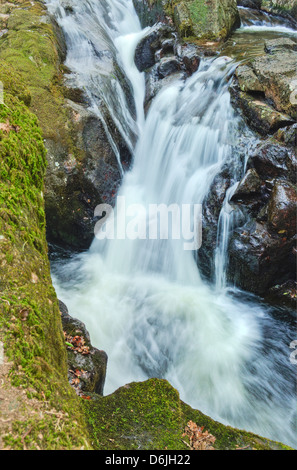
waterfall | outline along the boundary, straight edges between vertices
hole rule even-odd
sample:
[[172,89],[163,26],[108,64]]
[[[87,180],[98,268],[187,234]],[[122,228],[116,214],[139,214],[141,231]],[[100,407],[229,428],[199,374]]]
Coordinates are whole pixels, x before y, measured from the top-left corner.
[[[183,400],[215,419],[295,446],[294,412],[295,406],[294,372],[289,360],[289,347],[293,333],[271,315],[270,310],[255,299],[237,290],[234,295],[226,293],[220,280],[218,289],[203,282],[197,267],[196,250],[184,249],[192,239],[172,236],[180,227],[172,212],[167,236],[148,237],[149,229],[160,218],[156,212],[150,212],[150,206],[189,208],[188,219],[193,229],[193,218],[190,213],[195,204],[202,204],[214,179],[224,164],[232,163],[235,141],[231,138],[239,132],[239,119],[232,108],[228,89],[235,64],[225,57],[203,60],[197,72],[185,81],[178,80],[160,92],[153,101],[146,119],[143,114],[144,76],[137,71],[133,61],[137,41],[148,32],[141,29],[131,0],[72,0],[70,15],[62,6],[62,0],[48,0],[49,9],[56,17],[66,34],[68,53],[66,64],[73,72],[77,85],[84,87],[90,99],[90,106],[99,112],[100,104],[105,103],[124,138],[134,153],[132,170],[125,173],[114,213],[116,237],[102,241],[103,227],[87,253],[80,254],[65,264],[58,264],[53,271],[53,278],[58,297],[66,303],[72,316],[82,319],[90,332],[93,345],[107,352],[109,358],[105,394],[129,382],[154,377],[166,378],[179,392]],[[130,84],[135,104],[135,115],[130,111],[124,92],[116,77],[111,77],[100,59],[107,49],[116,57]],[[221,222],[226,227],[220,231],[223,243],[218,245],[220,278],[224,277],[226,258],[226,242],[230,224]],[[129,225],[130,237],[123,231]],[[227,205],[232,191],[231,187],[226,199]],[[228,206],[222,208],[221,221]]]

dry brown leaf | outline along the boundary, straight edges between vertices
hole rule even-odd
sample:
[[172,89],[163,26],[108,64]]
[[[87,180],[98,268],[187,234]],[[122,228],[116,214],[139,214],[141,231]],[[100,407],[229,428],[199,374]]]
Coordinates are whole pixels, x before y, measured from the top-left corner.
[[207,431],[208,430],[204,431],[204,427],[198,427],[197,424],[192,421],[189,421],[186,427],[184,432],[183,437],[187,436],[190,442],[189,446],[190,446],[192,450],[214,450],[213,445],[217,439]]

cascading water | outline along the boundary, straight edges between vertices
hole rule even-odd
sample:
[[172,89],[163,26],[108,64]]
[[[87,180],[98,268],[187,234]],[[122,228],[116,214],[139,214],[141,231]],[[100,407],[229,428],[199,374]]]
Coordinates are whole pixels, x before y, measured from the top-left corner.
[[259,12],[259,11],[243,7],[239,7],[240,14],[241,18],[241,28],[247,30],[251,32],[263,31],[269,31],[290,34],[296,34],[296,31],[293,26],[291,21],[276,15],[270,15],[264,11]]
[[[228,87],[235,64],[223,57],[202,62],[198,71],[185,82],[177,81],[156,95],[145,121],[143,113],[144,77],[136,69],[133,59],[137,41],[143,34],[131,0],[74,0],[71,4],[73,14],[67,15],[59,0],[47,2],[66,33],[68,51],[67,66],[76,73],[77,83],[85,87],[93,109],[103,101],[108,105],[125,138],[133,148],[132,134],[138,134],[132,170],[124,175],[115,212],[117,223],[115,229],[120,236],[102,241],[95,239],[88,252],[75,257],[64,265],[53,266],[53,277],[58,296],[67,304],[72,315],[84,321],[91,334],[93,344],[108,353],[109,361],[105,392],[109,393],[128,382],[155,377],[166,378],[178,389],[183,400],[217,420],[296,446],[294,370],[289,360],[289,343],[295,339],[293,329],[275,318],[268,307],[235,289],[233,296],[222,288],[210,287],[202,280],[192,251],[185,250],[184,241],[171,236],[148,240],[149,228],[155,220],[148,207],[153,204],[187,206],[202,203],[215,176],[225,163],[233,164],[233,136],[237,134],[239,120],[232,109]],[[108,87],[102,86],[101,79],[109,72],[101,71],[100,52],[108,47],[113,52],[131,84],[138,118],[134,121],[121,90],[115,99],[116,84],[108,77]],[[130,238],[123,237],[122,221],[130,223]],[[220,266],[224,266],[226,251],[224,246],[220,252]],[[96,55],[89,51],[90,34],[96,47]],[[87,47],[79,49],[79,43]]]

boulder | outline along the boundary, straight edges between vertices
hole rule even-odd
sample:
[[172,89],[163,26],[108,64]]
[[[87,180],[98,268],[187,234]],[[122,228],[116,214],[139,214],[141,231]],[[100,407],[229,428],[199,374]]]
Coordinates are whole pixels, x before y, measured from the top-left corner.
[[229,246],[229,262],[228,278],[243,289],[256,294],[266,296],[271,288],[288,280],[296,278],[296,269],[295,238],[288,238],[282,234],[277,234],[273,235],[265,223],[260,223],[252,220],[248,225],[235,230],[231,238]]
[[252,197],[261,193],[262,187],[262,182],[257,173],[255,169],[249,169],[239,184],[236,190],[231,199],[233,201],[238,201],[246,199]]
[[236,97],[237,103],[238,103],[246,121],[251,128],[260,134],[265,136],[268,134],[273,134],[281,128],[294,123],[294,119],[287,114],[279,112],[276,109],[266,102],[265,98],[261,95],[258,97],[251,96],[249,93],[239,92]]
[[294,184],[296,183],[296,173],[297,167],[296,156],[293,148],[290,148],[270,140],[259,144],[250,156],[247,164],[247,168],[254,168],[262,180],[263,181],[272,180],[276,178],[284,179]]
[[142,72],[156,64],[156,58],[154,54],[162,48],[162,43],[166,40],[174,38],[174,29],[172,26],[166,25],[162,23],[158,23],[151,29],[148,32],[142,39],[137,46],[135,52],[135,63],[139,71]]
[[226,39],[234,29],[240,25],[240,19],[238,10],[236,0],[209,0],[206,2],[203,0],[143,0],[134,0],[134,4],[143,25],[152,25],[158,21],[173,21],[181,38],[191,37],[195,37],[196,39],[221,41]]
[[203,0],[185,0],[182,2],[174,2],[174,16],[175,22],[179,31],[182,36],[192,35],[199,39],[206,40],[213,40],[218,41],[225,40],[235,28],[239,26],[240,22],[239,12],[238,12],[236,0],[211,0],[207,2]]

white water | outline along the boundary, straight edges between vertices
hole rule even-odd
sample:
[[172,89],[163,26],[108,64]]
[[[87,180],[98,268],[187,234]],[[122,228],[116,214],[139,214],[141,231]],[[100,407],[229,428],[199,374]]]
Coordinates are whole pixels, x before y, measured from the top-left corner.
[[[294,418],[295,403],[294,372],[289,360],[290,330],[271,316],[269,310],[251,299],[240,300],[241,293],[235,289],[235,297],[225,289],[225,281],[219,283],[218,290],[209,286],[201,279],[193,253],[183,249],[183,242],[179,240],[116,240],[105,242],[95,240],[88,252],[59,267],[54,281],[59,298],[65,302],[71,314],[85,322],[95,346],[106,351],[109,358],[105,393],[109,393],[126,383],[155,376],[168,379],[179,391],[183,400],[215,419],[295,446],[296,434]],[[77,79],[89,92],[93,108],[99,107],[94,95],[94,81],[100,92],[100,99],[112,107],[112,113],[126,141],[133,147],[132,133],[139,135],[134,154],[133,170],[125,174],[119,195],[125,197],[126,203],[140,204],[146,208],[151,203],[184,204],[202,203],[214,178],[224,163],[233,161],[233,137],[238,131],[238,121],[231,106],[228,85],[233,66],[226,58],[203,62],[198,71],[184,83],[179,81],[162,91],[155,99],[145,121],[143,114],[144,78],[135,68],[133,58],[137,40],[143,34],[130,0],[73,0],[71,4],[76,14],[67,16],[60,8],[60,23],[67,33],[69,51],[66,65],[76,72]],[[90,34],[97,50],[107,47],[115,53],[131,83],[136,103],[137,119],[136,124],[127,107],[124,95],[108,76],[108,86],[103,90],[101,80],[105,73],[93,53],[82,39]],[[219,268],[223,273],[226,253],[225,238],[230,234],[225,232]],[[49,5],[51,11],[58,13],[60,0],[50,0]],[[138,211],[139,222],[147,216]]]

